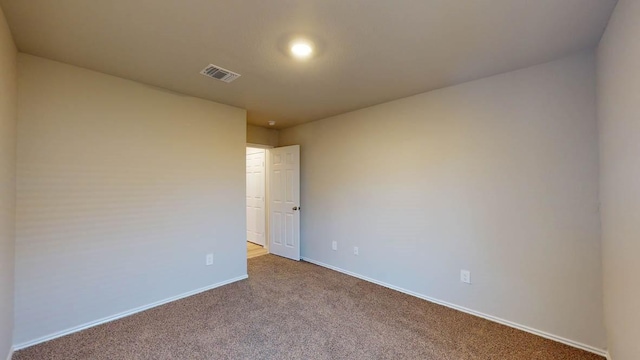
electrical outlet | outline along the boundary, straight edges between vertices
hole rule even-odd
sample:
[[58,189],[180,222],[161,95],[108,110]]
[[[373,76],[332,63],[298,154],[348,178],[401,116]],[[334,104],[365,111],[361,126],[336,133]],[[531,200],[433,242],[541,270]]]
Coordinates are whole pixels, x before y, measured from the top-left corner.
[[358,247],[354,247],[353,250],[354,255],[357,255],[355,256],[359,255],[359,249]]
[[336,251],[337,249],[337,241],[332,241],[332,250]]
[[461,270],[460,275],[460,281],[464,283],[471,284],[471,278],[470,271],[466,270]]
[[211,253],[206,255],[206,265],[208,266],[213,265],[213,254]]

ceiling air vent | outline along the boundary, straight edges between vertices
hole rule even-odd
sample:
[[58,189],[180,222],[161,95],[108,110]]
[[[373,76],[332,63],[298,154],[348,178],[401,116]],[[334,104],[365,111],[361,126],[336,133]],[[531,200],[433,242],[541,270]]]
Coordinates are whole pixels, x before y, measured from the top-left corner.
[[241,76],[240,74],[231,71],[212,64],[210,64],[204,69],[200,72],[201,74],[224,82],[229,83]]

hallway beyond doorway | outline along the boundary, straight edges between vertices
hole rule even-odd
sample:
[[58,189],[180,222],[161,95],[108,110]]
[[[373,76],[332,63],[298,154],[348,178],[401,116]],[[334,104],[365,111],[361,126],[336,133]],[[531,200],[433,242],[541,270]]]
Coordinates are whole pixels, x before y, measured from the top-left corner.
[[251,258],[259,256],[268,254],[268,250],[262,246],[258,245],[251,242],[247,241],[247,258]]

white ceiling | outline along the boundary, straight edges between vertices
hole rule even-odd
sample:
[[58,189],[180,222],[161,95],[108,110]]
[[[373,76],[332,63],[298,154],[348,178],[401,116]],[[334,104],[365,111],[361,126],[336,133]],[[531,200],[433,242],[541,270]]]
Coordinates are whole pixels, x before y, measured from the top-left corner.
[[[276,128],[282,128],[434,89],[548,61],[597,44],[615,4],[615,0],[104,0],[0,0],[20,51],[195,96],[248,109],[248,123],[265,126],[268,120],[277,120]],[[314,39],[320,47],[318,56],[306,62],[295,61],[283,51],[283,42],[291,35],[302,35]],[[198,71],[212,63],[242,74],[235,82],[228,84],[202,76]]]

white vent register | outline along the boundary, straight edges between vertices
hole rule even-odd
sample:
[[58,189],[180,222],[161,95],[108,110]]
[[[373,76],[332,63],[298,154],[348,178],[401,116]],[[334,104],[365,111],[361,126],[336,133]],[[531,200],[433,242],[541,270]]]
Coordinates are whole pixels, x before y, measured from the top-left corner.
[[212,64],[210,64],[200,72],[201,74],[224,82],[229,83],[241,76],[240,74],[231,71]]

